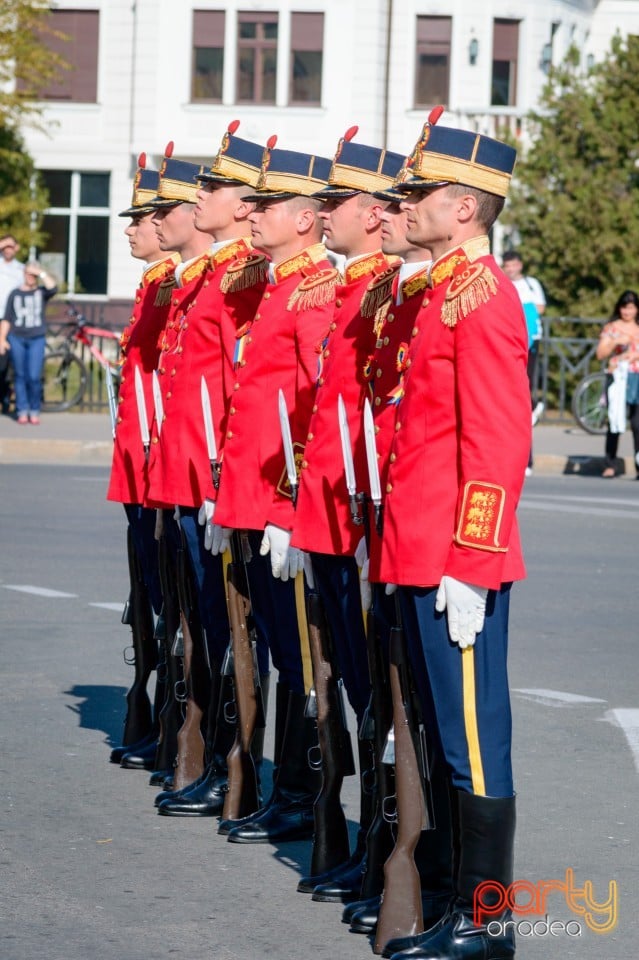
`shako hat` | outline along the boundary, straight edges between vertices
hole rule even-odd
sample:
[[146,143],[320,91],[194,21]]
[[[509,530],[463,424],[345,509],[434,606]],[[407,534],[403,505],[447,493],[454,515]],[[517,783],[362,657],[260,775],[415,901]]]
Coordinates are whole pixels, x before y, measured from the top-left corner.
[[198,181],[234,184],[246,184],[252,187],[256,186],[260,173],[262,163],[263,147],[257,144],[234,135],[240,124],[240,120],[234,120],[229,125],[222,139],[221,145],[209,169],[205,169],[196,176]]
[[255,202],[266,199],[284,199],[295,196],[313,196],[326,184],[331,162],[328,158],[296,151],[277,149],[275,145],[278,139],[275,135],[270,137],[263,151],[260,173],[255,188],[257,192],[243,199]]
[[315,195],[321,199],[330,199],[336,197],[348,197],[360,192],[374,193],[391,187],[405,159],[404,155],[393,153],[384,149],[353,142],[353,138],[358,132],[358,126],[351,126],[340,140],[330,168],[327,186]]
[[142,152],[138,158],[138,167],[134,177],[131,203],[130,207],[119,213],[119,217],[129,217],[138,216],[152,212],[155,208],[154,200],[157,194],[159,179],[158,171],[146,169],[146,153]]
[[171,140],[167,145],[159,171],[159,181],[157,195],[153,202],[155,207],[169,206],[184,202],[195,203],[197,199],[196,194],[198,187],[196,178],[202,171],[202,166],[188,161],[173,158],[174,144]]
[[440,105],[432,110],[413,151],[397,178],[395,186],[400,192],[447,184],[459,184],[480,189],[488,193],[506,197],[516,159],[516,150],[508,144],[478,133],[454,128],[436,126],[437,121],[445,109]]

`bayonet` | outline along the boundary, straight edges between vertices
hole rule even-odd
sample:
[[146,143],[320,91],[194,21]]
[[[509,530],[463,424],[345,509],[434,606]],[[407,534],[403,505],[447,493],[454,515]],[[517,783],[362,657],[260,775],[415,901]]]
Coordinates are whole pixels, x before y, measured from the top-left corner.
[[349,500],[352,519],[354,523],[359,525],[364,521],[360,512],[356,486],[356,482],[349,425],[345,406],[342,395],[338,395],[338,417],[344,466],[345,477]]
[[201,402],[205,433],[207,450],[211,470],[211,474],[213,485],[216,490],[219,488],[221,465],[217,457],[217,452],[209,392],[205,377],[201,376]]
[[364,412],[363,417],[365,442],[369,479],[370,495],[374,508],[375,524],[377,532],[381,537],[382,527],[382,498],[381,485],[377,455],[375,435],[375,428],[372,410],[368,397],[364,403]]
[[284,394],[280,388],[278,396],[279,417],[285,458],[288,481],[290,486],[293,505],[296,506],[298,487],[298,482],[289,417]]
[[161,433],[164,416],[162,394],[157,371],[153,369],[152,378],[152,388],[158,437]]
[[137,407],[140,431],[145,457],[148,459],[150,447],[150,437],[144,391],[140,368],[136,365],[134,376]]

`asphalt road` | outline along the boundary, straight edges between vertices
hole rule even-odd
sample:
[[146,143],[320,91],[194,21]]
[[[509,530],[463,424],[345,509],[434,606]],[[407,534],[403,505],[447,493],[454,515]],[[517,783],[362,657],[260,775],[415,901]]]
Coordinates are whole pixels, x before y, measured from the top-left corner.
[[[313,903],[295,891],[297,877],[308,866],[308,844],[232,845],[215,833],[215,821],[158,818],[146,774],[110,766],[108,756],[122,729],[124,696],[132,675],[120,655],[129,638],[119,619],[127,588],[124,515],[120,507],[104,502],[107,468],[4,465],[0,467],[1,780],[0,853],[0,957],[4,960],[145,960],[178,956],[231,960],[353,960],[373,956],[367,939],[348,933],[338,905]],[[513,590],[511,621],[511,679],[514,715],[514,750],[519,819],[515,876],[537,890],[540,881],[565,880],[572,869],[576,889],[592,883],[591,898],[603,903],[613,880],[618,886],[618,922],[612,933],[595,934],[578,911],[584,899],[576,894],[571,905],[560,888],[548,893],[546,914],[582,935],[529,933],[529,926],[520,927],[518,958],[601,960],[633,957],[638,929],[632,897],[639,884],[636,847],[638,822],[639,702],[637,659],[637,545],[639,541],[639,484],[578,477],[534,476],[528,480],[520,514],[530,579]],[[350,818],[357,813],[355,778],[349,780],[343,795]],[[272,731],[269,727],[265,752],[271,757]],[[593,911],[595,921],[603,922],[607,910]]]

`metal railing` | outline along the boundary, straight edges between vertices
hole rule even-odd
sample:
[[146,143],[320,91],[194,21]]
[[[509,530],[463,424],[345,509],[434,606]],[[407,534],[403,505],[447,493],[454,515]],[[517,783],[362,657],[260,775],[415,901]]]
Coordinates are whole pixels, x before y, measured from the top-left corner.
[[[544,401],[545,409],[542,420],[548,422],[567,423],[573,420],[571,408],[572,393],[578,382],[585,376],[602,368],[602,364],[595,356],[599,330],[606,320],[589,320],[573,317],[543,317],[543,336],[539,344],[539,358],[537,370],[537,399]],[[109,409],[104,381],[97,370],[96,377],[91,377],[83,401],[75,410],[97,412]],[[122,325],[105,322],[103,303],[76,303],[92,326],[106,326],[119,332]],[[96,337],[96,346],[113,360],[117,357],[117,342]],[[96,364],[86,348],[77,343],[75,348],[89,370],[96,369]],[[59,316],[52,318],[50,324],[52,338],[65,319],[62,311]]]
[[537,399],[544,401],[545,409],[542,419],[548,422],[566,423],[573,421],[571,406],[573,391],[582,378],[591,373],[601,370],[603,365],[595,356],[598,339],[598,332],[606,321],[569,317],[549,317],[543,316],[543,336],[539,344],[539,357],[537,369]]

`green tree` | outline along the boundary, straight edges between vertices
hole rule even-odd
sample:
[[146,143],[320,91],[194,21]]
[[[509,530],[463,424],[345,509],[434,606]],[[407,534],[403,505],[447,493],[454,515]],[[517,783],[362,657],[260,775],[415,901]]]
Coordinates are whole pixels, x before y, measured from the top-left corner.
[[25,250],[43,240],[40,227],[43,212],[47,204],[46,194],[39,184],[33,161],[26,151],[20,130],[27,124],[46,130],[39,94],[66,66],[64,60],[47,47],[47,38],[62,35],[51,27],[50,5],[48,0],[0,0],[0,233],[13,232]]
[[562,65],[552,70],[538,109],[529,115],[534,142],[517,164],[511,197],[503,221],[516,229],[528,272],[539,277],[549,295],[553,314],[598,318],[608,315],[620,291],[639,287],[639,147],[636,140],[639,123],[639,38],[631,36],[622,39],[616,36],[604,61],[584,74],[579,65],[579,52],[573,48]]

